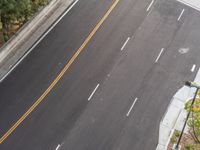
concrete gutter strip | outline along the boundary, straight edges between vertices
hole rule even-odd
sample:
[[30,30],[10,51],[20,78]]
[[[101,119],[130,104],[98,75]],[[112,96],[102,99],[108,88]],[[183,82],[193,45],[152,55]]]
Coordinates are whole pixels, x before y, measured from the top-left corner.
[[0,49],[0,82],[2,82],[9,72],[16,64],[31,48],[40,38],[52,25],[66,10],[74,1],[75,0],[52,0],[49,4],[36,15],[32,20],[27,23]]

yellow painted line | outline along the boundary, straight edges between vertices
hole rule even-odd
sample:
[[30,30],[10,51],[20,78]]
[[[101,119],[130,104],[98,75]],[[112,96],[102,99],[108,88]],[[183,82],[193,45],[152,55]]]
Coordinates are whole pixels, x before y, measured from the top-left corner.
[[115,0],[112,4],[111,6],[106,13],[101,19],[89,35],[85,40],[80,47],[72,57],[70,60],[58,75],[55,79],[45,91],[27,111],[21,117],[5,134],[0,138],[0,144],[2,144],[7,137],[21,124],[34,109],[39,105],[50,92],[63,76],[65,73],[69,68],[81,52],[90,41],[95,34],[108,17],[115,7],[116,7],[120,0]]

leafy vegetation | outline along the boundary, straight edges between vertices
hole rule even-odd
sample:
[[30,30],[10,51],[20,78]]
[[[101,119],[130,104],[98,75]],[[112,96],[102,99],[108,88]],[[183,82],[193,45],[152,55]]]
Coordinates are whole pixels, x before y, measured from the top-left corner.
[[186,144],[185,147],[186,150],[194,150],[194,147],[196,147],[192,144]]
[[[190,132],[192,139],[193,137],[194,142],[186,145],[186,147],[185,145],[186,150],[199,150],[200,148],[200,97],[199,99],[200,95],[200,91],[198,91],[197,98],[195,100],[194,105],[193,105],[191,110],[191,114],[189,118],[187,123],[190,128]],[[191,109],[192,99],[188,101],[185,105],[185,108],[189,113],[190,107]]]
[[42,7],[47,4],[48,4],[49,0],[1,0],[0,3],[0,31],[2,34],[4,42],[6,42],[14,32],[18,29],[25,23],[29,20],[31,16],[32,16]]
[[[194,136],[198,142],[199,139],[200,141],[200,98],[196,98],[194,104],[193,109],[192,107],[192,112],[187,124],[188,124],[188,126],[192,129]],[[189,111],[191,104],[192,100],[191,100],[187,102],[185,106],[185,108],[188,112]]]
[[171,138],[171,142],[174,143],[176,143],[179,137],[181,132],[177,130],[175,130]]

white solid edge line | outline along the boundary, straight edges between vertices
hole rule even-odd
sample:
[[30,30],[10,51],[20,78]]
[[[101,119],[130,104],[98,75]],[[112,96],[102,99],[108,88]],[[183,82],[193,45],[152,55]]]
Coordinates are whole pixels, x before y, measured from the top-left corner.
[[162,53],[163,53],[164,49],[165,48],[162,48],[159,54],[156,59],[155,63],[157,63],[159,59],[160,58]]
[[191,69],[191,72],[194,72],[196,68],[196,65],[194,63]]
[[58,150],[59,149],[61,145],[59,143],[55,150]]
[[129,41],[130,39],[130,38],[129,36],[123,45],[121,49],[121,52],[123,50]]
[[127,117],[131,114],[130,113],[132,110],[138,99],[139,98],[135,98],[135,99],[128,112],[126,115]]
[[154,2],[154,0],[152,0],[152,1],[149,5],[147,9],[147,11],[149,11]]
[[0,78],[0,82],[1,82],[15,69],[23,60],[35,47],[39,44],[50,31],[54,28],[67,13],[74,7],[79,0],[76,0],[65,12],[50,28],[44,33],[46,34],[43,34],[35,44],[22,56],[19,60],[2,78],[1,80]]
[[97,90],[100,84],[97,84],[97,85],[91,94],[88,99],[89,102]]
[[179,21],[181,18],[185,10],[186,9],[183,9],[179,16],[177,20]]

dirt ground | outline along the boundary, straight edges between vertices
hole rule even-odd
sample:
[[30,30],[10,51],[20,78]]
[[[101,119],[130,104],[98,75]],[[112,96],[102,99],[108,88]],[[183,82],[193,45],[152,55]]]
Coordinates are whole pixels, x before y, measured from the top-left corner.
[[[183,134],[180,145],[181,145],[181,150],[200,150],[200,144],[196,143],[191,134],[189,133],[187,134]],[[175,133],[172,137],[168,146],[168,150],[173,150],[173,146],[177,143],[178,139],[178,138],[180,134],[178,135]],[[175,132],[177,132],[176,130]]]

